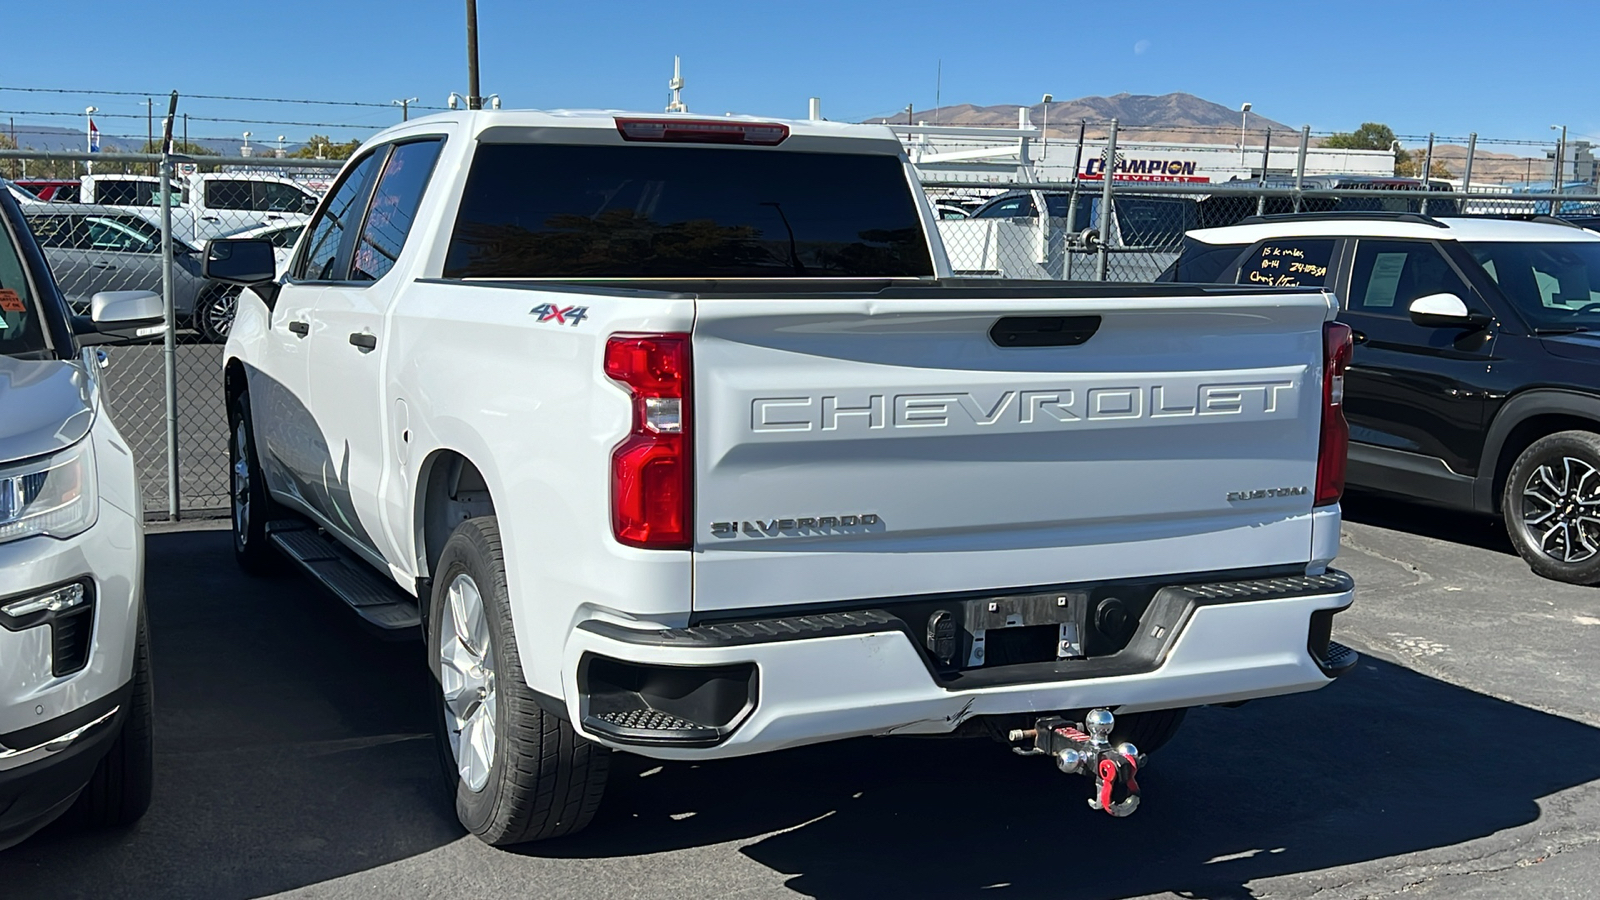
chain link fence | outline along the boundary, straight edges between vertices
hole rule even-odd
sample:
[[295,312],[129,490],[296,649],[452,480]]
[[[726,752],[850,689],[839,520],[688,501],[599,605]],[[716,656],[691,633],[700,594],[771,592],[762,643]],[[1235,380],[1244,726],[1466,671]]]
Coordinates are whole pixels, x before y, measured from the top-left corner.
[[1478,215],[1524,218],[1600,216],[1600,196],[1585,194],[1541,195],[1490,189],[1461,194],[1445,184],[1397,181],[1388,186],[1341,187],[1337,178],[1306,178],[1297,189],[1290,179],[1205,185],[1141,183],[1024,183],[975,185],[969,182],[924,181],[923,185],[939,216],[938,229],[953,271],[960,276],[1057,280],[1151,282],[1176,259],[1187,231],[1238,224],[1252,216],[1336,212],[1387,212],[1439,216]]
[[[201,262],[206,242],[222,235],[255,235],[274,241],[281,269],[339,162],[274,158],[197,159],[141,154],[74,154],[0,150],[0,158],[94,164],[92,173],[81,178],[77,202],[25,201],[23,209],[73,310],[86,313],[94,293],[119,290],[170,290],[172,317],[162,343],[111,348],[104,380],[108,410],[135,453],[141,471],[146,514],[155,517],[218,515],[228,511],[228,427],[222,381],[222,350],[239,291],[204,279]],[[1153,280],[1176,259],[1187,231],[1236,224],[1252,216],[1327,211],[1387,211],[1435,215],[1600,216],[1600,198],[1592,194],[1537,195],[1487,187],[1465,194],[1412,182],[1357,189],[1320,175],[1215,184],[1172,184],[1136,182],[990,183],[923,181],[939,216],[938,229],[953,269],[959,275],[1032,279],[1137,282]]]
[[0,150],[0,156],[67,164],[89,163],[89,174],[81,177],[76,201],[49,202],[20,198],[23,213],[42,248],[61,291],[76,314],[88,314],[93,295],[107,291],[170,291],[172,315],[161,343],[106,348],[109,364],[103,373],[106,408],[135,453],[147,517],[224,515],[228,509],[228,424],[222,385],[222,353],[240,289],[204,279],[201,265],[206,242],[221,236],[257,236],[273,241],[281,269],[340,161],[234,158],[224,162],[145,154],[68,154]]

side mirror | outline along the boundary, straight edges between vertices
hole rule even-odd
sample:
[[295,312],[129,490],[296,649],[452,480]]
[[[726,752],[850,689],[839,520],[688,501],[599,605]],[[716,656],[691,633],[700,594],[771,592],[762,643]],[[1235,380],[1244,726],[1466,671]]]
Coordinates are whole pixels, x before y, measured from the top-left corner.
[[205,278],[229,284],[249,286],[272,281],[276,275],[276,261],[271,241],[264,239],[214,239],[206,245],[203,273]]
[[1483,314],[1470,312],[1462,299],[1454,293],[1438,293],[1416,298],[1408,307],[1411,320],[1419,326],[1434,328],[1479,328],[1489,323],[1490,317]]
[[165,330],[162,297],[150,291],[107,291],[96,293],[91,300],[91,312],[88,317],[75,316],[73,321],[74,331],[82,345],[112,343],[130,343],[153,339],[163,334]]

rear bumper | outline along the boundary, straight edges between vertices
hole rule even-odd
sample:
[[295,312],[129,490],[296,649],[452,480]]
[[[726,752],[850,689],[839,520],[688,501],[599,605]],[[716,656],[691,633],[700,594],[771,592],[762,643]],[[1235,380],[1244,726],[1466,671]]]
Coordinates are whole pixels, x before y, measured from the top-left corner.
[[[574,631],[563,656],[565,704],[569,718],[589,738],[658,758],[713,758],[746,755],[855,736],[949,733],[970,717],[1107,707],[1121,713],[1231,702],[1318,689],[1349,669],[1354,657],[1316,658],[1307,644],[1317,623],[1354,602],[1348,577],[1337,573],[1321,583],[1339,583],[1341,590],[1196,603],[1146,666],[1087,666],[1075,674],[1072,662],[1053,668],[1053,675],[1010,683],[940,683],[904,627],[875,627],[871,621],[815,630],[817,636],[741,639],[730,642],[677,640],[671,631],[629,631],[613,623],[587,622]],[[753,666],[757,674],[751,704],[715,745],[694,747],[615,740],[584,725],[586,701],[578,676],[585,662],[597,656],[647,666]]]

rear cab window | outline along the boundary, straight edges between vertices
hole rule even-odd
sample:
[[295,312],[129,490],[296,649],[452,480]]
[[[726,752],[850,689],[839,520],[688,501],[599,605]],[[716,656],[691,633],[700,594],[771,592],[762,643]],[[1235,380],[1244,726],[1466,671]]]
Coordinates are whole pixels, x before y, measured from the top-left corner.
[[931,277],[935,272],[918,205],[901,161],[897,156],[713,147],[505,144],[484,144],[475,153],[444,265],[445,278],[616,278]]

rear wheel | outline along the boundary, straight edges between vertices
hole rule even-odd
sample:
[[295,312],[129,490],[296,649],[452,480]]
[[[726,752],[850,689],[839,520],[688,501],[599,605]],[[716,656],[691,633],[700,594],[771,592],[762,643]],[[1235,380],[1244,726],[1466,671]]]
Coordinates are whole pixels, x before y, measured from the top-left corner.
[[146,617],[141,604],[137,625],[131,696],[118,735],[66,817],[69,823],[91,828],[127,825],[141,818],[150,805],[153,787],[153,686],[151,677]]
[[525,681],[511,621],[500,538],[494,516],[465,520],[447,540],[436,567],[429,619],[429,659],[438,687],[435,730],[442,767],[462,825],[489,845],[504,846],[576,833],[588,824],[600,805],[609,768],[609,750],[580,737],[565,720],[541,708]]
[[230,490],[233,542],[236,561],[243,570],[252,574],[266,574],[274,570],[278,561],[272,550],[268,547],[265,526],[274,506],[266,491],[257,456],[248,393],[241,392],[230,407]]
[[1573,430],[1549,435],[1534,442],[1518,457],[1509,474],[1502,499],[1502,510],[1510,540],[1537,575],[1572,584],[1600,584],[1600,433]]

